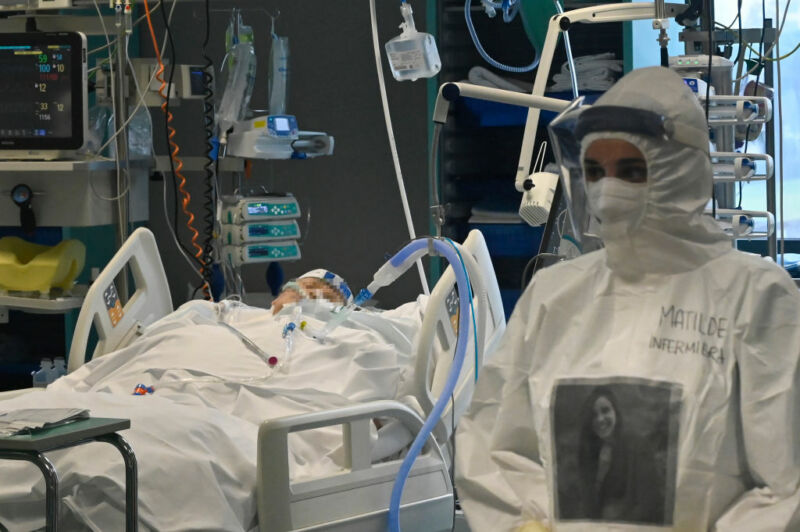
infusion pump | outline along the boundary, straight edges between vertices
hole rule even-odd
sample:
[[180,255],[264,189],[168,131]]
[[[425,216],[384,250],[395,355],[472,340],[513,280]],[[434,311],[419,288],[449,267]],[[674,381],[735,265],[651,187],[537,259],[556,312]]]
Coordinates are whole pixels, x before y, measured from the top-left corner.
[[296,220],[301,214],[298,202],[291,194],[274,194],[263,196],[230,199],[220,212],[223,246],[223,257],[235,267],[247,263],[271,262],[298,260],[302,257],[298,241],[300,237],[300,229]]

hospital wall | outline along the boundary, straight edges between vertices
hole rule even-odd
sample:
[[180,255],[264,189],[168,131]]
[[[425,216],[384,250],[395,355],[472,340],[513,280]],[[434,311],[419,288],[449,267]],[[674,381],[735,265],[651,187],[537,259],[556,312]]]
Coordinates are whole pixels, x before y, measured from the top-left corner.
[[[301,129],[327,132],[335,137],[335,155],[306,161],[256,161],[246,187],[294,193],[305,211],[311,210],[310,230],[304,238],[303,257],[299,262],[282,263],[287,279],[321,265],[343,275],[357,290],[367,284],[388,253],[396,251],[408,238],[385,128],[371,42],[369,2],[338,2],[274,0],[267,1],[245,0],[237,2],[212,2],[210,57],[217,66],[224,56],[223,38],[231,6],[242,8],[246,23],[255,28],[258,63],[257,80],[250,108],[266,109],[270,19],[264,10],[280,10],[275,32],[290,37],[290,85],[287,112],[296,115]],[[427,134],[428,130],[426,81],[396,83],[384,63],[384,70],[402,169],[417,234],[428,234]],[[150,197],[151,226],[159,242],[176,306],[188,298],[188,282],[195,282],[189,267],[171,242],[162,211],[162,182],[152,182]],[[177,63],[202,64],[203,2],[178,4],[171,27],[177,47]],[[173,108],[182,155],[202,155],[204,139],[202,132],[202,107],[200,101],[187,101]],[[415,269],[377,295],[382,307],[395,306],[420,292],[420,284]],[[396,2],[376,1],[381,49],[385,41],[399,33],[400,14]],[[252,292],[267,291],[263,265],[244,266],[245,287]],[[188,186],[196,213],[202,208],[202,173],[190,173]],[[158,108],[153,110],[156,153],[164,153],[164,124]],[[418,30],[425,31],[425,1],[413,2]],[[230,194],[236,186],[229,175],[224,174],[220,181],[222,190]],[[140,33],[141,55],[152,56],[152,48],[145,35]],[[183,221],[179,224],[184,243],[190,240]],[[172,206],[171,186],[167,194]]]

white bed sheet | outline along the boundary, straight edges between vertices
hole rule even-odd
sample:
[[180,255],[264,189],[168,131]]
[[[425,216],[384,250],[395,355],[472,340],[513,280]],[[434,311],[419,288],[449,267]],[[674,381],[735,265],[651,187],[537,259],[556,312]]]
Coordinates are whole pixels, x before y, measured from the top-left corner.
[[[71,406],[89,408],[93,416],[131,418],[132,429],[122,432],[135,451],[139,466],[139,523],[143,530],[250,530],[257,525],[255,494],[256,444],[258,425],[266,419],[341,406],[364,401],[395,398],[408,377],[415,335],[419,328],[425,301],[423,296],[415,302],[381,313],[355,313],[322,344],[300,333],[295,335],[295,346],[287,368],[271,375],[262,359],[246,347],[228,328],[214,324],[216,317],[213,303],[191,302],[147,328],[144,335],[125,348],[94,360],[48,387],[45,392],[24,395],[0,403],[0,412],[18,408]],[[62,525],[70,530],[119,530],[124,522],[124,466],[117,450],[107,444],[96,443],[49,453],[61,478]],[[0,523],[12,530],[29,530],[44,526],[44,483],[36,467],[26,463],[1,461],[0,477],[14,480],[0,484]],[[331,428],[290,435],[290,468],[295,479],[329,474],[340,469],[341,429]],[[288,310],[274,317],[267,310],[227,304],[226,320],[267,352],[282,357],[285,344],[280,334],[288,318]],[[315,307],[304,312],[303,318],[312,326],[320,326],[328,308]],[[132,396],[134,387],[139,383],[155,387],[154,395]]]

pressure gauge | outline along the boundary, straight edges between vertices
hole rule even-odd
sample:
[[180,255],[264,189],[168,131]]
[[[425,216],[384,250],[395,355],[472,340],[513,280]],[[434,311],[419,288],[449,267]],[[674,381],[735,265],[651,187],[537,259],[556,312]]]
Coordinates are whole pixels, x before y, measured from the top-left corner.
[[28,185],[22,184],[18,184],[12,189],[11,194],[12,199],[17,206],[22,207],[30,203],[33,193],[31,189]]
[[31,203],[33,196],[33,192],[29,186],[24,184],[18,184],[12,189],[11,194],[12,201],[20,208],[20,225],[24,233],[30,235],[34,233],[36,226],[35,218]]

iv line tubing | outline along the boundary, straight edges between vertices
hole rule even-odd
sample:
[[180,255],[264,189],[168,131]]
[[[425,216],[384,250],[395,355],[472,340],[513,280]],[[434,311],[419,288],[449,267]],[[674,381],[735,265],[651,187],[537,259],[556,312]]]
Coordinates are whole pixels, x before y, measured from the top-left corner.
[[[108,59],[110,76],[109,77],[111,89],[114,127],[117,132],[122,131],[125,147],[126,161],[128,157],[127,152],[128,144],[126,124],[118,128],[120,120],[119,115],[124,102],[118,102],[118,88],[112,53],[109,34],[106,26],[97,0],[92,0],[96,10],[106,42],[109,46],[106,49]],[[123,202],[127,200],[127,194],[121,194],[122,172],[120,160],[120,140],[117,133],[113,138],[115,149],[114,158],[116,174],[116,210],[117,220],[116,237],[118,241],[118,246],[122,246],[127,238],[127,224]],[[123,302],[127,300],[128,292],[127,277],[123,274],[119,288]],[[116,65],[124,73],[125,63]],[[130,178],[129,171],[126,175],[129,182]],[[117,49],[121,58],[121,50]]]
[[[501,63],[492,58],[485,50],[482,45],[473,24],[471,13],[471,6],[472,0],[465,0],[464,9],[465,18],[468,30],[473,43],[480,56],[488,63],[492,66],[501,70],[516,73],[523,73],[530,72],[538,66],[540,58],[539,51],[534,49],[534,58],[533,62],[526,66],[522,67],[509,66]],[[504,22],[510,22],[506,18],[504,13]]]
[[[775,40],[770,47],[765,50],[761,55],[764,56],[768,56],[778,41],[783,30],[784,25],[786,21],[791,0],[787,0],[784,10],[782,21],[779,19],[775,22],[780,22],[775,38]],[[743,75],[736,78],[733,81],[737,83],[753,73],[759,68],[760,64],[758,63],[754,66]],[[778,17],[778,13],[776,13],[776,18]]]
[[[142,93],[135,107],[123,124],[116,128],[116,130],[112,136],[94,153],[94,158],[100,158],[103,150],[121,134],[123,128],[125,128],[137,113],[144,103],[145,93]],[[174,11],[177,4],[177,0],[173,0],[168,17],[169,22],[171,22]],[[165,31],[161,52],[162,56],[167,45],[166,40],[166,33]],[[157,70],[154,71],[148,82],[147,86],[150,86],[155,79]],[[151,14],[155,12],[155,9],[151,10]],[[162,3],[160,1],[158,5]],[[113,79],[113,73],[111,77]]]
[[[375,55],[376,67],[380,89],[382,104],[394,167],[409,235],[411,240],[416,239],[416,236],[411,215],[398,155],[391,119],[382,68],[382,64],[377,31],[377,22],[375,6],[375,0],[370,0],[370,7],[372,38]],[[430,292],[424,270],[421,260],[417,260],[416,264],[418,270],[424,295],[429,295]]]

